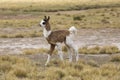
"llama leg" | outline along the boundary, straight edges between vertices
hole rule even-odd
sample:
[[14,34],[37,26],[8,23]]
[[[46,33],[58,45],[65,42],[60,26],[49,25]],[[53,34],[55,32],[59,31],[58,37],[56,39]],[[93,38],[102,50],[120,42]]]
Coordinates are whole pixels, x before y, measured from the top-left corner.
[[55,45],[51,44],[50,49],[48,53],[48,57],[46,62],[45,65],[46,67],[47,65],[50,61],[50,59],[55,47]]
[[67,47],[69,56],[69,62],[72,62],[72,54],[73,50],[72,49],[73,41],[72,41],[70,36],[66,37],[66,42],[65,43]]
[[77,62],[79,57],[78,52],[78,47],[74,45],[76,44],[74,44],[72,39],[71,36],[67,36],[69,37],[66,37],[66,46],[67,44],[68,48],[71,48],[67,51],[72,51],[70,52],[69,53],[70,58],[69,61],[72,61],[71,57],[72,59],[72,54],[71,53],[73,50],[76,56],[76,60]]
[[61,43],[57,43],[58,54],[61,60],[63,61],[64,60],[63,57],[62,47]]
[[76,57],[76,61],[78,61],[79,57],[78,52],[78,47],[74,45],[71,45],[72,48],[74,52]]
[[49,63],[51,56],[52,55],[48,54],[47,60],[45,64],[46,67],[48,63]]
[[68,53],[69,57],[69,62],[72,62],[72,49],[71,48],[67,46]]

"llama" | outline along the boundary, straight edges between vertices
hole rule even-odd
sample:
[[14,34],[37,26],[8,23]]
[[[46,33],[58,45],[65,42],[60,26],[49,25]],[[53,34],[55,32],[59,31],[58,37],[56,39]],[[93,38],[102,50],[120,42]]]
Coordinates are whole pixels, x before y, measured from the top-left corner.
[[45,66],[49,63],[51,56],[52,55],[56,45],[58,52],[58,54],[59,56],[62,61],[63,61],[62,45],[63,42],[66,46],[68,50],[69,55],[69,59],[70,63],[72,60],[72,54],[73,50],[76,56],[76,61],[78,61],[78,49],[73,42],[73,38],[75,35],[77,31],[77,29],[73,26],[68,30],[59,30],[53,31],[52,32],[51,27],[49,23],[50,18],[48,15],[48,19],[45,15],[44,19],[40,22],[40,25],[43,29],[43,34],[46,39],[50,45],[50,49],[48,53],[48,57],[46,62],[45,65]]

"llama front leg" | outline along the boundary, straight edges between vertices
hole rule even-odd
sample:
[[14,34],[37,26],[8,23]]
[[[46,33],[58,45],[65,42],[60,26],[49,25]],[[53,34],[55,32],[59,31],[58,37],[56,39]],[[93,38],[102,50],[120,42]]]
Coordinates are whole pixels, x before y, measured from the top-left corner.
[[63,57],[62,47],[61,43],[57,43],[56,46],[57,44],[58,54],[62,62],[64,60]]
[[49,63],[51,56],[52,55],[48,54],[47,60],[45,64],[46,67],[48,63]]
[[50,59],[55,47],[55,45],[51,44],[50,49],[48,53],[47,62],[46,60],[45,66],[47,66],[47,65],[50,61]]

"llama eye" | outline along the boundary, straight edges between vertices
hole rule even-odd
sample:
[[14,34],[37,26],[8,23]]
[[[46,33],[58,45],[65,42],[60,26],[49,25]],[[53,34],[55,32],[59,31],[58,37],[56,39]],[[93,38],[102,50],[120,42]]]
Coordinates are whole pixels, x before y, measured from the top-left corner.
[[42,23],[45,24],[45,22]]

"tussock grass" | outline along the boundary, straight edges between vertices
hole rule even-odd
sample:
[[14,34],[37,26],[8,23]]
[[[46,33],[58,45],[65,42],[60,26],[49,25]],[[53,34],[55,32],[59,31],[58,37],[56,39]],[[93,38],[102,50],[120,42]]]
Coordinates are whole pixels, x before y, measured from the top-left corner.
[[[79,53],[82,54],[113,54],[120,53],[120,50],[115,46],[106,46],[98,47],[100,46],[97,46],[93,47],[90,48],[86,47],[79,48]],[[30,54],[35,54],[48,53],[49,49],[43,48],[39,48],[41,49],[25,49],[23,50],[23,54],[32,55]],[[65,53],[67,53],[67,49],[64,45],[62,48],[62,51]],[[57,54],[57,49],[54,49],[56,50],[52,53]],[[91,63],[92,63],[92,62],[91,61]]]
[[23,50],[23,54],[29,55],[33,54],[37,54],[46,53],[48,52],[48,49],[42,48],[38,49],[27,49]]
[[[16,27],[17,28],[22,27],[22,28],[26,27],[30,28],[28,27],[37,26],[35,25],[39,24],[39,19],[32,17],[31,16],[27,18],[25,16],[25,18],[21,16],[22,17],[17,17],[19,18],[15,19],[15,16],[11,16],[9,19],[9,14],[7,19],[0,19],[0,25],[1,23],[0,27]],[[26,16],[27,16],[27,15],[26,14]],[[13,18],[12,19],[12,17],[13,17]]]
[[120,55],[116,55],[112,56],[112,57],[111,61],[116,62],[120,62]]
[[35,70],[35,66],[32,62],[31,60],[30,62],[30,60],[26,58],[22,58],[15,56],[0,56],[0,64],[1,62],[0,66],[1,64],[0,68],[0,72],[4,72],[3,76],[1,77],[5,77],[2,79],[11,80],[17,80],[22,78],[27,79],[29,79],[27,77],[29,76],[30,78],[30,75],[34,72],[32,71],[37,71]]
[[120,51],[118,48],[119,47],[113,46],[103,46],[101,47],[97,46],[95,47],[90,47],[92,48],[84,47],[79,49],[79,53],[84,54],[110,54],[119,53]]
[[[4,0],[0,1],[0,28],[1,28],[0,32],[0,37],[7,38],[11,37],[15,38],[24,37],[34,37],[34,36],[38,37],[38,35],[41,35],[41,32],[39,33],[27,32],[23,29],[27,28],[28,30],[32,30],[29,28],[33,27],[36,29],[35,30],[41,29],[36,25],[38,25],[41,19],[43,19],[44,14],[45,15],[47,15],[51,16],[51,21],[50,21],[52,29],[54,30],[61,29],[67,29],[73,25],[77,27],[78,29],[83,28],[107,28],[105,27],[112,28],[120,28],[119,23],[120,10],[119,6],[120,4],[120,0],[93,0],[84,0],[86,1],[80,0],[73,0],[75,1],[69,0],[70,1],[66,0],[64,2],[60,0],[56,1],[54,0],[50,1],[46,0],[37,0],[31,1],[33,0],[28,1],[24,1],[14,0],[13,1],[7,0]],[[74,12],[53,12],[56,11],[65,11],[68,10],[84,10],[86,11]],[[11,33],[7,33],[7,31],[3,31],[4,28],[10,28],[13,30],[9,32]],[[18,29],[22,29],[21,33],[16,32],[16,30],[20,30]],[[37,26],[36,28],[34,26]],[[23,33],[24,32],[26,33]]]
[[119,48],[118,48],[115,46],[103,46],[101,49],[100,53],[103,54],[101,53],[105,54],[104,53],[108,54],[119,53],[120,52]]
[[[48,53],[49,49],[44,48],[40,48],[38,49],[25,49],[23,50],[23,54],[30,55],[35,54]],[[63,45],[62,50],[65,54],[67,52],[67,48],[64,46]],[[53,53],[56,54],[57,54],[57,49],[55,49]]]
[[[71,13],[73,12],[67,13],[68,12],[64,13],[59,13],[61,15],[58,15],[58,13],[50,13],[49,12],[49,16],[51,16],[50,25],[51,23],[52,30],[64,29],[68,29],[73,25],[77,27],[77,29],[84,28],[107,28],[105,27],[112,28],[118,28],[120,27],[119,24],[120,23],[119,20],[119,16],[120,16],[119,12],[120,8],[114,8],[106,9],[108,8],[104,8],[100,9],[97,9],[82,11],[78,13]],[[4,16],[4,17],[0,19],[0,29],[1,27],[0,37],[6,38],[7,36],[9,38],[14,37],[12,38],[21,37],[38,37],[42,35],[42,29],[38,26],[40,25],[38,25],[41,20],[41,18],[42,20],[44,15],[48,15],[48,14],[43,12],[44,13],[39,15],[33,14],[31,14],[37,16],[35,17],[28,16],[30,14],[23,14],[25,15],[29,17],[27,19],[23,17],[21,18],[16,17],[18,16],[13,16],[9,18],[9,14],[8,16],[7,14],[8,18],[3,18],[6,16],[3,15],[1,16]],[[3,30],[6,28],[10,28],[10,30],[6,31]],[[13,19],[14,18],[16,19]]]
[[73,20],[81,20],[79,21],[84,20],[82,19],[86,16],[84,15],[76,15],[78,16],[73,16]]
[[31,1],[33,0],[27,1],[25,1],[21,0],[23,1],[15,0],[12,1],[8,0],[2,0],[0,3],[1,7],[0,5],[0,10],[3,11],[8,11],[8,13],[13,12],[40,12],[44,11],[48,12],[51,11],[49,12],[61,11],[70,10],[74,10],[89,9],[95,8],[108,7],[112,7],[119,6],[120,0],[105,0],[107,1],[103,0],[94,0],[96,1],[90,0],[84,0],[86,1],[80,0],[73,0],[75,1],[69,0],[70,1],[66,0],[62,1],[60,0],[56,1],[54,0],[48,1],[50,0],[37,0]]
[[[44,67],[36,65],[36,63],[32,61],[27,58],[22,57],[18,56],[2,56],[1,54],[0,58],[0,62],[2,66],[0,66],[0,72],[5,74],[4,75],[0,75],[0,79],[2,80],[6,79],[7,80],[21,80],[19,79],[28,80],[74,80],[72,79],[81,80],[94,80],[92,79],[99,80],[107,80],[105,79],[114,80],[119,80],[120,70],[120,66],[118,63],[117,65],[113,63],[102,64],[101,66],[96,67],[83,61],[79,61],[76,63],[70,63],[66,61],[64,63],[58,60],[52,60],[48,66],[44,69]],[[4,64],[4,68],[3,66]],[[8,67],[9,65],[9,69]]]
[[32,37],[41,37],[42,36],[42,32],[31,31],[27,32],[21,32],[23,31],[19,32],[17,34],[17,32],[13,34],[14,33],[7,34],[9,33],[4,33],[0,34],[0,37],[3,38],[19,38]]

